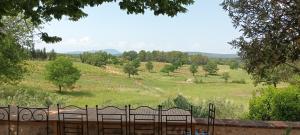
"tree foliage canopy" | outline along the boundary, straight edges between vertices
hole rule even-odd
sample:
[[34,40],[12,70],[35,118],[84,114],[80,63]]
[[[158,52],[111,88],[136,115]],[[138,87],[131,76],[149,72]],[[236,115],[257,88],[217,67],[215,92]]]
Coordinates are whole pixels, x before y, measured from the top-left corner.
[[123,67],[124,74],[125,73],[127,73],[129,78],[132,76],[130,75],[138,75],[138,69],[137,64],[132,61],[128,63],[126,63]]
[[217,63],[216,62],[210,61],[205,65],[203,67],[203,71],[204,69],[207,73],[208,71],[208,74],[212,75],[216,74],[219,69],[218,70]]
[[145,65],[145,66],[149,73],[150,72],[153,70],[154,66],[152,62],[150,61],[148,61]]
[[111,56],[107,53],[103,51],[98,51],[94,53],[86,52],[82,53],[84,54],[80,54],[80,58],[82,63],[86,63],[92,65],[100,67],[104,66],[108,63],[108,59],[109,60]]
[[167,73],[169,75],[170,72],[174,72],[175,70],[175,66],[174,65],[166,64],[160,71],[160,72]]
[[230,76],[229,72],[224,72],[222,75],[222,77],[225,81],[227,83],[230,77]]
[[293,69],[298,75],[300,71],[299,65],[296,64],[300,56],[300,23],[299,19],[300,13],[300,0],[253,0],[249,1],[241,0],[224,0],[222,4],[223,8],[227,11],[232,20],[234,27],[239,29],[243,34],[243,35],[229,43],[239,50],[239,54],[244,62],[246,70],[254,75],[263,76],[267,76],[268,70],[281,65],[287,65],[293,68]]
[[15,83],[19,81],[24,77],[24,73],[28,72],[27,71],[24,60],[26,57],[25,51],[15,40],[11,35],[7,35],[1,40],[0,41],[0,84],[3,83]]
[[27,70],[26,69],[24,60],[26,59],[28,55],[27,56],[26,49],[30,49],[33,45],[32,40],[30,36],[30,32],[31,31],[26,28],[33,29],[34,29],[32,25],[28,24],[27,26],[22,19],[22,15],[16,15],[18,16],[10,17],[6,17],[0,18],[0,23],[2,24],[3,28],[0,25],[0,32],[7,33],[4,35],[0,36],[0,82],[5,83],[16,83],[20,81],[24,76]]
[[[93,7],[102,5],[104,3],[113,2],[117,2],[116,0],[0,0],[0,19],[6,16],[16,16],[20,13],[24,13],[24,19],[31,19],[31,23],[35,26],[38,26],[46,22],[48,22],[54,19],[60,20],[64,15],[70,19],[68,20],[76,21],[88,15],[83,11],[84,7],[89,6]],[[120,9],[127,11],[128,14],[136,14],[143,13],[147,10],[153,11],[154,15],[167,15],[173,17],[179,13],[183,13],[187,11],[186,6],[192,4],[193,4],[194,0],[175,0],[177,1],[169,0],[134,0],[136,1],[128,0],[119,0],[118,3],[119,3]],[[41,32],[41,40],[48,42],[56,42],[61,40],[61,38],[55,36],[53,37],[49,36],[46,32]],[[2,27],[3,23],[0,23],[0,27]],[[3,34],[0,30],[0,34]]]
[[198,65],[194,64],[190,65],[189,71],[190,69],[190,71],[193,75],[194,77],[195,73],[199,72],[198,71]]
[[197,55],[192,55],[190,56],[190,60],[191,64],[203,65],[207,64],[208,60],[208,57],[204,56],[200,54],[195,54]]
[[138,53],[137,52],[132,50],[133,51],[125,51],[122,55],[123,59],[130,61],[132,61],[138,58]]
[[69,87],[73,85],[80,77],[81,75],[79,70],[73,66],[73,65],[72,61],[64,57],[59,57],[53,61],[50,61],[46,66],[46,79],[52,82],[53,84],[58,86],[60,91],[62,87]]

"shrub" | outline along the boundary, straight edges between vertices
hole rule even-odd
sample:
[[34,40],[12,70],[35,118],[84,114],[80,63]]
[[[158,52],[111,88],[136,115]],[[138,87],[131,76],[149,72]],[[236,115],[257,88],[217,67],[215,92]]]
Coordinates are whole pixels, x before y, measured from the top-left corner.
[[291,87],[282,89],[277,89],[273,87],[269,87],[261,90],[257,93],[260,95],[254,95],[252,99],[250,100],[249,105],[249,117],[250,119],[259,120],[282,120],[295,121],[299,121],[300,119],[300,114],[299,116],[300,108],[300,92],[299,88],[295,87]]
[[241,79],[239,80],[233,80],[232,83],[245,84],[246,84],[246,83],[245,79]]
[[188,99],[181,95],[178,95],[176,98],[172,99],[168,99],[162,103],[162,106],[165,108],[177,107],[183,109],[190,109],[190,106],[193,105],[193,116],[201,118],[201,117],[204,118],[208,116],[208,105],[209,103],[213,103],[216,107],[216,117],[219,118],[223,119],[224,118],[233,119],[240,118],[244,112],[244,106],[236,104],[233,102],[229,100],[227,100],[223,98],[214,98],[202,101],[197,104],[194,104],[189,101],[188,100]]
[[145,66],[149,73],[150,72],[152,71],[154,66],[152,62],[150,61],[148,61],[145,65]]
[[24,87],[10,88],[6,87],[6,88],[1,87],[0,94],[1,99],[0,101],[0,105],[6,106],[7,105],[17,105],[27,107],[31,107],[54,106],[57,104],[61,104],[63,105],[67,103],[68,102],[67,99],[57,94],[53,93],[45,92],[41,90],[36,90]]
[[203,66],[203,70],[204,70],[210,75],[216,75],[218,70],[219,70],[217,66],[217,63],[215,62],[210,61],[205,65]]
[[187,99],[181,95],[178,95],[177,97],[173,99],[173,101],[176,106],[177,107],[183,109],[188,109],[186,110],[190,109],[190,107],[192,104],[187,100],[189,99]]
[[238,104],[231,100],[230,100],[223,98],[210,98],[210,99],[202,101],[200,104],[200,106],[207,107],[203,110],[208,110],[208,105],[209,103],[213,103],[216,107],[216,117],[220,119],[238,119],[242,116],[245,111],[245,107],[241,104]]
[[201,79],[199,79],[195,77],[194,82],[194,83],[199,84],[203,83],[205,82]]
[[230,76],[228,72],[224,72],[222,75],[222,77],[225,81],[227,84],[229,77],[230,79]]
[[170,65],[168,64],[164,66],[160,71],[160,72],[167,73],[169,76],[170,72],[174,72],[175,68],[173,65]]

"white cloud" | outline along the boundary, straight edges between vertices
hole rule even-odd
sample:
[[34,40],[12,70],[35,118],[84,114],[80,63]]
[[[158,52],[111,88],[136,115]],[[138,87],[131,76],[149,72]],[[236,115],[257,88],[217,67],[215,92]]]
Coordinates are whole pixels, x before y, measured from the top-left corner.
[[83,37],[79,39],[79,43],[87,43],[91,42],[91,38],[87,36]]
[[66,52],[73,51],[84,50],[88,50],[94,43],[94,41],[88,36],[83,36],[85,37],[80,37],[78,38],[74,37],[62,38],[64,39],[60,42],[53,44],[47,44],[43,42],[36,42],[36,43],[35,47],[39,49],[43,48],[45,47],[48,51],[52,49],[53,49],[58,52]]

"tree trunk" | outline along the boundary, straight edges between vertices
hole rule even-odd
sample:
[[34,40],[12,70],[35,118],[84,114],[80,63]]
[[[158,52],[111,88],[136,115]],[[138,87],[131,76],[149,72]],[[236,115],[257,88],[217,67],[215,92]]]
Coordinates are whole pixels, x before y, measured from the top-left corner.
[[129,79],[130,78],[130,74],[128,74]]
[[274,83],[273,81],[273,85],[276,89],[277,85],[275,82]]
[[59,92],[62,92],[62,87],[63,86],[59,85]]

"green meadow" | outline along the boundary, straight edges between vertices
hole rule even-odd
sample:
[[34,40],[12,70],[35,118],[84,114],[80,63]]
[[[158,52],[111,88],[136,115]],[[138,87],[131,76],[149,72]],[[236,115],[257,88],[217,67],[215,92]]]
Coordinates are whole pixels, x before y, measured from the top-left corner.
[[[81,78],[71,89],[64,89],[62,93],[58,93],[58,88],[50,82],[45,79],[45,66],[48,61],[28,61],[30,72],[22,82],[14,87],[26,87],[34,90],[45,91],[52,93],[57,93],[68,99],[68,103],[81,106],[86,104],[90,106],[99,105],[123,105],[127,104],[138,105],[148,105],[152,106],[157,105],[170,98],[172,98],[180,94],[187,98],[195,104],[200,101],[212,98],[223,98],[239,104],[248,105],[248,101],[252,95],[252,92],[259,88],[254,86],[248,74],[243,69],[232,70],[226,65],[218,65],[220,76],[224,72],[229,72],[230,76],[228,83],[227,83],[219,76],[205,76],[205,73],[200,66],[198,72],[194,78],[189,71],[189,65],[185,65],[173,73],[169,76],[158,71],[163,67],[165,63],[154,62],[154,69],[151,73],[145,70],[145,63],[141,63],[139,74],[140,75],[129,78],[122,70],[122,66],[107,65],[106,67],[101,68],[78,62],[73,63],[81,72]],[[246,84],[232,83],[233,80],[245,80]],[[198,83],[195,83],[195,77],[198,81]]]

